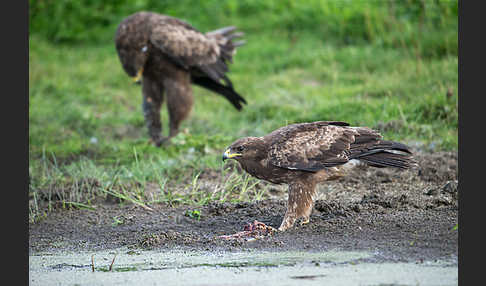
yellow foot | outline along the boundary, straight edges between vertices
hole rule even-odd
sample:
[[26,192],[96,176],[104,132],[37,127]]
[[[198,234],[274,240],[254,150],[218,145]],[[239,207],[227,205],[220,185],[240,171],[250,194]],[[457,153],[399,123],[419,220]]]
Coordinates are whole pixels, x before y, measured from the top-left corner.
[[299,224],[303,225],[308,224],[310,221],[310,219],[308,218],[305,219]]

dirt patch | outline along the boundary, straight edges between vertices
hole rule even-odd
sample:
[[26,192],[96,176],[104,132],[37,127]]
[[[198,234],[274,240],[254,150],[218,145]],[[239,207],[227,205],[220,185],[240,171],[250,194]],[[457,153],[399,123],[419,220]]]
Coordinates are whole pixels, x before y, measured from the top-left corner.
[[[151,205],[152,211],[133,205],[101,203],[95,205],[95,210],[57,210],[37,223],[29,225],[29,252],[65,250],[98,250],[122,247],[166,249],[173,247],[204,250],[238,250],[252,248],[267,250],[303,250],[314,251],[335,249],[374,251],[376,259],[383,261],[418,261],[442,259],[451,259],[457,261],[458,249],[458,207],[457,152],[417,153],[420,168],[404,171],[357,166],[346,178],[320,185],[318,198],[309,224],[296,226],[287,231],[251,241],[223,240],[215,237],[242,231],[246,224],[257,220],[273,227],[278,227],[286,210],[286,192],[282,192],[280,186],[270,190],[273,198],[251,203],[212,203],[202,207],[190,206],[170,206],[165,204]],[[198,210],[197,217],[191,214]]]

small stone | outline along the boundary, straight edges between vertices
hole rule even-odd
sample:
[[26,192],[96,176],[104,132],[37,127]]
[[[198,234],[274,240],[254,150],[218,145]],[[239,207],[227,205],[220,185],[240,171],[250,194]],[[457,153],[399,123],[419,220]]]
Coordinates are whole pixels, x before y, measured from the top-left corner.
[[456,180],[454,181],[448,181],[444,186],[442,189],[443,192],[452,194],[457,193],[458,189],[458,181]]
[[428,190],[425,194],[431,196],[435,196],[439,194],[439,190],[437,189],[432,189]]

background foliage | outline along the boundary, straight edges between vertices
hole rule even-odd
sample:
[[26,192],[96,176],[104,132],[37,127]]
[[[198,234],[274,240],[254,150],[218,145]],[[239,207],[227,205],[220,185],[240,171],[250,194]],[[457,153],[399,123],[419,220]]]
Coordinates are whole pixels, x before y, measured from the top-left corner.
[[151,0],[123,1],[113,0],[100,1],[90,0],[73,1],[69,0],[29,0],[30,32],[41,35],[54,42],[68,42],[73,43],[81,41],[104,43],[111,41],[113,37],[112,32],[123,18],[132,13],[142,10],[156,11],[184,19],[203,31],[230,23],[242,27],[249,33],[268,31],[286,33],[290,36],[295,33],[308,32],[313,33],[315,37],[321,38],[342,44],[371,43],[396,48],[414,46],[425,56],[443,56],[447,54],[457,54],[457,27],[458,1],[430,0],[413,0],[395,1],[373,0],[341,0],[331,1],[311,0],[307,1],[289,0],[228,0],[224,1],[214,0],[197,1],[189,0],[167,0],[163,1]]

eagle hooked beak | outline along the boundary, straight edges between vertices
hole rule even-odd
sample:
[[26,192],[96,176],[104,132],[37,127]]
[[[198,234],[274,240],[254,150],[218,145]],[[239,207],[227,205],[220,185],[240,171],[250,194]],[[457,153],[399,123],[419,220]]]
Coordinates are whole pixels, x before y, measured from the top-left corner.
[[222,160],[225,161],[227,159],[229,159],[243,155],[239,153],[231,153],[231,149],[229,148],[224,152]]
[[136,76],[134,77],[132,77],[133,82],[137,84],[140,83],[142,77],[143,71],[143,67],[139,69]]

